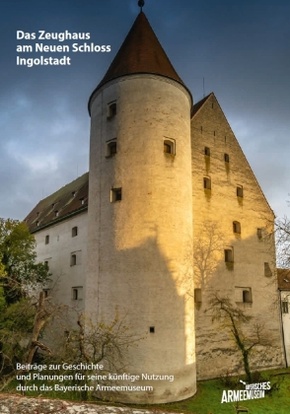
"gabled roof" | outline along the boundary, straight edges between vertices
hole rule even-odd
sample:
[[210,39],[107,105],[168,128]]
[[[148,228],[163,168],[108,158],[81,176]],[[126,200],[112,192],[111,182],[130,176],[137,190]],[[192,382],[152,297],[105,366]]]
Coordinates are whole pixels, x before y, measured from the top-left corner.
[[88,173],[85,174],[68,184],[39,202],[33,210],[28,215],[24,220],[27,224],[32,234],[48,226],[52,225],[69,217],[87,210],[88,204]]
[[255,175],[242,149],[237,138],[236,138],[234,133],[216,97],[214,93],[212,91],[211,93],[198,102],[192,107],[191,114],[191,122],[194,123],[195,119],[194,119],[200,111],[204,109],[206,106],[207,101],[211,98],[212,99],[217,103],[218,107],[220,110],[224,119],[232,133],[235,138],[236,142],[243,157],[248,166],[260,192],[266,203],[272,215],[275,216],[273,211]]
[[148,21],[144,13],[140,12],[133,25],[120,48],[105,75],[92,94],[89,100],[89,109],[90,107],[90,102],[93,95],[101,86],[110,81],[119,77],[134,74],[157,74],[174,80],[184,85],[185,86],[183,82],[175,70]]
[[212,94],[213,96],[213,92],[211,93],[195,104],[193,106],[191,112],[191,117],[193,117],[203,105]]
[[277,270],[278,286],[279,290],[285,290],[290,291],[290,269],[284,269],[278,268]]

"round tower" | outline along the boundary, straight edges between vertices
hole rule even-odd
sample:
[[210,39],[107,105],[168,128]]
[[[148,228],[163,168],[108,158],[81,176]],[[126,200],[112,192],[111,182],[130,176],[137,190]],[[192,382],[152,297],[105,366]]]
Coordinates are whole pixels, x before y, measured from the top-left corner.
[[[91,95],[89,102],[89,110],[91,117],[91,142],[90,146],[88,264],[86,302],[86,313],[97,323],[110,324],[117,317],[128,329],[128,338],[133,334],[137,342],[124,351],[124,373],[139,376],[134,383],[125,376],[117,384],[124,387],[110,395],[118,401],[140,403],[159,403],[181,400],[191,396],[196,392],[195,368],[195,346],[192,263],[192,198],[190,125],[191,95],[175,71],[159,42],[142,10],[103,79]],[[108,398],[108,393],[104,392],[103,397]]]

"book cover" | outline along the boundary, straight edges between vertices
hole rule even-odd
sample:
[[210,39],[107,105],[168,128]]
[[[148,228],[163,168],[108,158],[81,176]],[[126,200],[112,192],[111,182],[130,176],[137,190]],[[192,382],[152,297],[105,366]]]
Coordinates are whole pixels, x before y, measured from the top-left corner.
[[287,218],[280,220],[281,242],[275,251],[275,216],[287,215],[288,129],[287,83],[289,78],[288,4],[284,1],[246,4],[176,2],[131,1],[102,3],[15,1],[1,3],[1,31],[2,37],[1,82],[1,241],[1,390],[45,398],[88,400],[152,405],[169,403],[164,409],[201,413],[252,412],[286,413],[289,406],[289,278],[288,263],[289,226]]

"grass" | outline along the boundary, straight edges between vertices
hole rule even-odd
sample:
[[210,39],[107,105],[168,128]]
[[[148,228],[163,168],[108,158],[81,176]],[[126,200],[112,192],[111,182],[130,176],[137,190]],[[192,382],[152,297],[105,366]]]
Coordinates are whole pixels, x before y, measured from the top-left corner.
[[[180,413],[201,414],[211,414],[236,413],[234,406],[236,403],[231,402],[227,403],[221,403],[223,389],[235,389],[235,379],[232,379],[232,387],[229,383],[227,387],[222,380],[215,380],[203,381],[198,383],[198,390],[195,396],[182,402],[166,404],[166,410],[176,411]],[[249,413],[258,414],[290,414],[290,369],[284,369],[282,370],[268,371],[263,372],[260,377],[256,382],[271,381],[271,387],[276,389],[265,392],[266,396],[262,399],[242,401],[239,404],[244,407],[248,407]],[[243,387],[238,388],[243,389]]]
[[[221,403],[223,390],[231,389],[244,389],[241,384],[237,387],[239,378],[229,378],[204,381],[198,382],[198,390],[195,396],[189,399],[180,402],[150,406],[139,406],[139,408],[144,408],[188,414],[218,414],[235,413],[234,402],[225,403]],[[240,402],[240,405],[247,407],[250,414],[290,414],[290,369],[275,370],[262,372],[253,382],[259,382],[270,381],[272,389],[271,391],[266,391],[266,396],[262,399],[244,401]],[[65,393],[50,392],[42,393],[42,397],[80,401],[82,399],[80,393]],[[16,383],[11,383],[9,390],[15,392]],[[31,392],[27,392],[25,395],[36,396],[40,393]]]

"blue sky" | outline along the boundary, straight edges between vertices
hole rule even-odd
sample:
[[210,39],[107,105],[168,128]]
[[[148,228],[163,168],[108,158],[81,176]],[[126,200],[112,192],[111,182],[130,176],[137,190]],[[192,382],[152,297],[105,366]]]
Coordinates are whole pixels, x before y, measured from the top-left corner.
[[[79,0],[1,0],[0,9],[1,60],[0,97],[0,217],[24,218],[38,201],[88,170],[89,127],[90,121],[87,109],[88,98],[101,79],[137,15],[139,11],[136,0],[83,1]],[[259,181],[264,192],[277,216],[290,215],[287,199],[290,192],[290,105],[289,100],[290,76],[290,4],[288,0],[245,0],[241,2],[208,0],[145,0],[144,11],[171,61],[179,74],[191,91],[195,102],[201,99],[204,93],[214,92]],[[31,68],[16,65],[16,45],[20,43],[16,38],[16,30],[32,33],[42,29],[51,32],[89,32],[95,44],[111,45],[112,51],[108,53],[70,53],[71,66],[38,66]],[[28,53],[20,57],[30,57]]]

